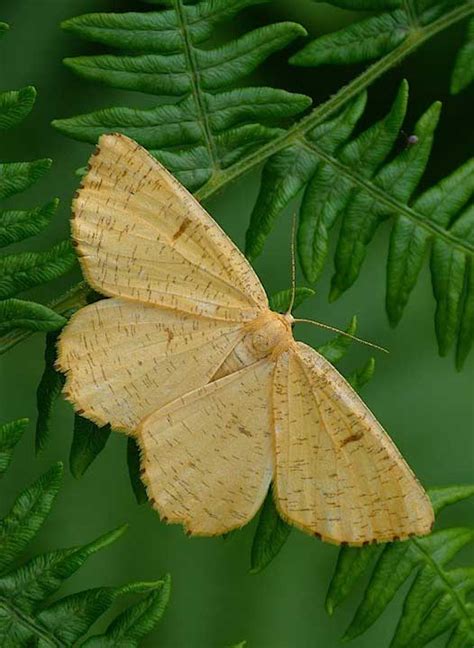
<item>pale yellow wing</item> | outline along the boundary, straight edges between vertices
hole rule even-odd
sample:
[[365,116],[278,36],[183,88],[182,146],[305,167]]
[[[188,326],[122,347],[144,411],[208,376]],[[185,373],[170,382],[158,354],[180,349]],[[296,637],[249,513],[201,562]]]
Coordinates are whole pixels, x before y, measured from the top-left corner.
[[75,314],[61,335],[58,346],[58,368],[68,375],[64,390],[67,397],[83,415],[101,425],[109,423],[115,428],[133,431],[144,417],[171,400],[208,382],[243,335],[243,324],[201,317],[117,298],[103,300],[85,307]]
[[102,135],[95,155],[91,158],[88,172],[73,204],[72,231],[84,273],[89,283],[101,293],[222,319],[239,321],[254,319],[256,311],[268,308],[268,301],[261,283],[240,251],[200,205],[167,170],[135,142],[120,134]]
[[433,522],[433,512],[429,499],[395,446],[372,414],[350,386],[332,365],[310,347],[302,343],[297,343],[279,357],[275,371],[273,402],[276,461],[274,491],[276,505],[285,519],[304,530],[330,542],[357,545],[403,539],[412,534],[421,535],[429,532]]
[[253,517],[261,505],[269,487],[273,472],[271,389],[274,361],[264,359],[237,372],[215,381],[176,400],[150,416],[139,426],[137,437],[142,449],[143,478],[152,504],[168,522],[182,523],[189,533],[199,535],[215,535],[224,533],[243,525]]

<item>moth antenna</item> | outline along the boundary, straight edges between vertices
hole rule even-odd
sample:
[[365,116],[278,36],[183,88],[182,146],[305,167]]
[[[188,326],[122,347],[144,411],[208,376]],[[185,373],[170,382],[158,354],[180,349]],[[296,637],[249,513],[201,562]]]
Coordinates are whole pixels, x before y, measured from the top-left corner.
[[295,249],[296,227],[297,220],[296,219],[296,212],[294,212],[292,218],[291,250],[291,294],[290,303],[286,315],[290,315],[294,304],[296,292],[296,270]]
[[309,323],[319,327],[325,329],[338,333],[353,340],[388,354],[389,352],[387,349],[374,343],[370,342],[358,337],[341,330],[337,328],[323,323],[308,319],[294,319],[294,323]]

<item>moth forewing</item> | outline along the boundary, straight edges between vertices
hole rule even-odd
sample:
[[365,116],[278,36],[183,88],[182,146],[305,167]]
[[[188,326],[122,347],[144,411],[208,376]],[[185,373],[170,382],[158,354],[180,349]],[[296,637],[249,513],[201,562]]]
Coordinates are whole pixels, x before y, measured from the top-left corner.
[[302,343],[297,343],[279,356],[274,377],[275,464],[274,493],[277,506],[284,518],[296,526],[329,542],[361,545],[373,542],[384,542],[429,533],[434,519],[433,510],[428,497],[393,443],[375,418],[351,387],[333,366],[310,347]]

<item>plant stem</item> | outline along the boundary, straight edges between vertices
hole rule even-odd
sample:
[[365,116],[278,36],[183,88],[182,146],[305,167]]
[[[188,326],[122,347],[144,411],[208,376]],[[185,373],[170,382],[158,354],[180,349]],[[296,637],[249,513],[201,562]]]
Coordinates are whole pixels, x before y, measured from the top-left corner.
[[[280,136],[266,144],[249,156],[224,170],[217,171],[209,181],[195,193],[197,199],[202,202],[215,194],[225,186],[259,165],[274,154],[296,141],[340,109],[389,70],[400,62],[433,36],[474,13],[474,1],[469,0],[426,26],[418,27],[413,30],[402,44],[368,68],[362,73]],[[68,292],[51,303],[50,307],[62,314],[72,308],[78,308],[87,303],[88,286],[82,282],[71,288]],[[31,335],[32,331],[14,330],[0,338],[0,355]]]

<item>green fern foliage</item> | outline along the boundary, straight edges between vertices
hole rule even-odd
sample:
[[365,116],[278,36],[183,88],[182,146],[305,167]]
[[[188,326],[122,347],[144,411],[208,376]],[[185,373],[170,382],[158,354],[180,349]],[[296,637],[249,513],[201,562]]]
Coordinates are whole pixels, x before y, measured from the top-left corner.
[[[29,558],[18,565],[19,559],[41,528],[52,509],[61,484],[62,468],[58,463],[19,495],[10,511],[0,522],[0,643],[5,648],[28,648],[34,646],[90,647],[124,645],[132,647],[139,645],[141,639],[152,630],[161,618],[168,602],[170,591],[170,576],[156,582],[137,582],[118,587],[99,587],[50,601],[57,593],[62,584],[94,554],[117,540],[127,528],[122,527],[81,546],[51,551]],[[139,594],[142,598],[118,615],[103,634],[86,637],[94,623],[121,597],[130,594]],[[0,466],[5,467],[4,458],[8,456],[26,424],[25,419],[0,427]]]
[[[257,573],[263,570],[278,554],[286,542],[292,528],[279,515],[274,503],[271,487],[265,500],[260,514],[251,549],[251,573]],[[319,346],[317,350],[328,360],[335,365],[347,354],[351,341],[347,336],[339,335],[326,343]],[[359,389],[374,376],[375,360],[371,357],[366,365],[348,376],[349,381],[355,389]],[[270,306],[273,310],[285,312],[290,302],[290,291],[282,291],[270,297]],[[295,305],[300,305],[306,299],[313,295],[304,288],[298,288],[296,294]],[[354,316],[345,331],[353,336],[357,328],[357,322]]]
[[25,418],[13,421],[0,425],[0,478],[4,474],[8,467],[12,458],[14,448],[20,440],[28,424],[29,420]]
[[127,464],[129,473],[130,483],[136,500],[138,504],[143,504],[148,500],[146,489],[141,479],[141,470],[140,451],[136,441],[130,435],[127,440]]
[[[405,599],[403,610],[390,646],[394,648],[421,648],[443,633],[450,632],[446,644],[447,648],[463,648],[474,643],[474,605],[469,600],[469,595],[474,589],[474,567],[449,568],[449,563],[463,547],[474,540],[474,528],[449,528],[435,531],[429,536],[379,546],[370,546],[359,549],[343,547],[340,551],[336,569],[330,585],[326,601],[326,608],[330,614],[345,600],[363,575],[377,559],[360,605],[345,635],[346,641],[363,633],[375,622],[410,576],[414,577]],[[474,486],[455,486],[445,488],[431,489],[429,493],[436,515],[447,506],[474,496]]]
[[78,478],[82,476],[93,461],[105,446],[112,430],[107,426],[100,428],[91,421],[76,414],[74,418],[73,438],[70,451],[69,463],[71,472],[74,477]]
[[[290,59],[293,64],[305,66],[318,66],[322,64],[349,64],[374,60],[388,55],[398,48],[410,48],[419,37],[420,30],[428,31],[433,30],[442,23],[454,18],[461,19],[474,13],[471,0],[458,1],[428,0],[329,0],[330,4],[344,8],[359,11],[374,11],[378,13],[343,28],[335,32],[324,35],[312,41]],[[474,51],[472,41],[472,23],[468,35],[468,40],[458,55],[453,74],[452,91],[459,92],[473,80]]]
[[[32,331],[45,331],[57,329],[64,324],[64,319],[52,310],[31,301],[14,299],[18,293],[52,280],[69,271],[75,263],[75,259],[71,244],[64,241],[43,252],[21,252],[0,257],[0,334],[5,334],[14,329],[26,329]],[[0,210],[0,247],[18,243],[41,232],[49,223],[57,208],[58,200],[53,200],[45,205],[27,210]],[[43,159],[30,162],[0,163],[0,200],[9,198],[26,190],[39,180],[50,168],[52,160]],[[33,87],[26,87],[18,91],[0,92],[0,131],[14,127],[27,117],[35,104],[36,92]],[[7,26],[1,23],[0,33],[6,30]]]
[[445,355],[456,341],[456,366],[461,367],[471,347],[474,334],[474,282],[472,278],[474,212],[467,206],[474,191],[474,160],[470,160],[436,185],[417,196],[413,196],[427,164],[441,107],[436,102],[422,115],[413,129],[414,143],[401,142],[400,133],[407,109],[408,87],[403,83],[389,113],[385,117],[356,136],[351,135],[364,110],[366,97],[362,94],[337,116],[312,130],[305,137],[270,158],[264,168],[261,188],[247,233],[247,254],[253,259],[260,253],[277,217],[297,194],[304,189],[300,210],[297,241],[300,262],[307,280],[313,283],[320,277],[327,258],[330,233],[337,221],[341,221],[330,299],[335,300],[356,281],[361,270],[368,246],[380,224],[389,217],[393,220],[388,256],[386,309],[392,326],[399,322],[417,280],[427,252],[431,245],[431,272],[436,303],[436,330],[440,354]]
[[35,443],[36,453],[44,449],[49,439],[50,433],[51,418],[53,411],[54,405],[60,393],[65,381],[64,376],[54,368],[57,355],[56,350],[57,339],[59,334],[53,331],[46,335],[46,341],[44,357],[45,367],[37,389],[37,417]]
[[72,71],[84,78],[114,87],[175,99],[156,102],[156,106],[145,110],[126,107],[104,109],[92,113],[54,121],[53,125],[68,136],[95,144],[99,135],[105,132],[119,131],[128,135],[147,148],[174,173],[183,184],[194,191],[206,183],[212,183],[224,169],[248,156],[260,146],[281,134],[280,121],[304,111],[312,101],[308,97],[268,87],[248,87],[240,85],[242,79],[253,71],[270,55],[306,33],[300,25],[290,22],[269,25],[249,32],[237,39],[216,47],[203,47],[212,36],[216,25],[231,18],[241,10],[263,0],[206,0],[188,5],[181,0],[173,0],[165,10],[140,13],[101,13],[85,15],[65,21],[62,28],[79,36],[122,51],[118,54],[69,58],[64,62]]
[[454,95],[460,92],[474,81],[474,19],[471,19],[468,26],[466,42],[459,51],[456,59],[451,81],[451,91]]

